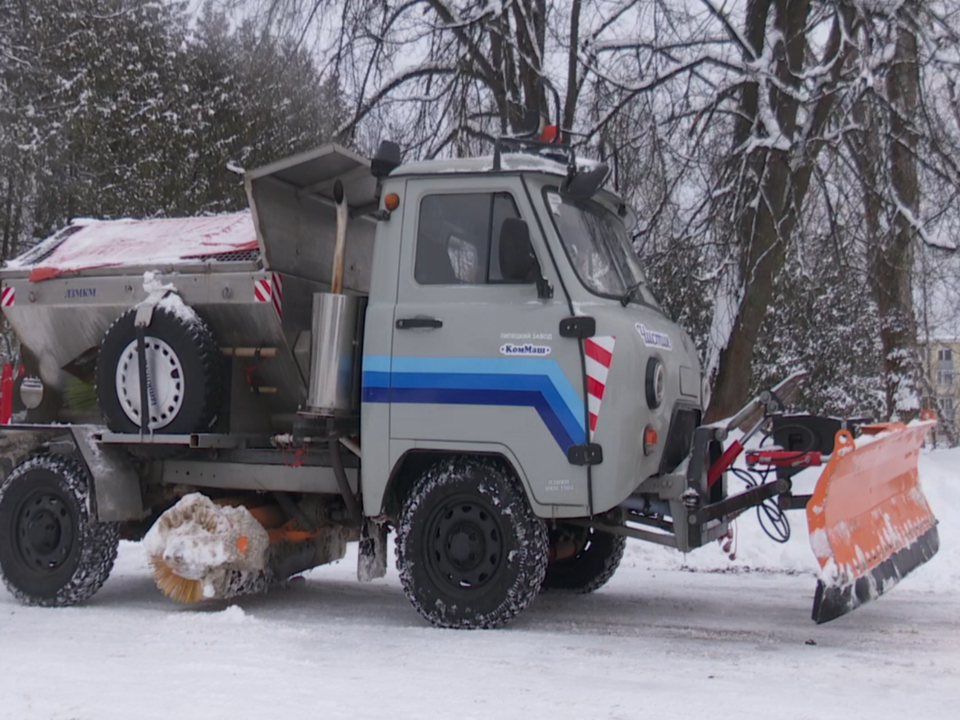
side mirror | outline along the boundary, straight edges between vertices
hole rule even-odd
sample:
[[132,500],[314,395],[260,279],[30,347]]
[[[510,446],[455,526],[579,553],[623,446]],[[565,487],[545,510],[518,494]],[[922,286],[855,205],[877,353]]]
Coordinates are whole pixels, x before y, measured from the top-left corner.
[[500,270],[502,278],[509,282],[536,282],[539,298],[548,298],[553,296],[553,289],[542,276],[541,269],[533,251],[528,224],[519,218],[507,218],[502,223],[498,242]]
[[525,221],[515,218],[507,218],[502,223],[499,240],[499,260],[501,276],[504,280],[512,282],[532,282],[538,270],[537,261],[532,248],[528,226]]
[[610,167],[604,163],[600,163],[591,170],[581,170],[567,180],[562,187],[563,194],[575,199],[586,200],[592,198],[602,187],[610,175]]

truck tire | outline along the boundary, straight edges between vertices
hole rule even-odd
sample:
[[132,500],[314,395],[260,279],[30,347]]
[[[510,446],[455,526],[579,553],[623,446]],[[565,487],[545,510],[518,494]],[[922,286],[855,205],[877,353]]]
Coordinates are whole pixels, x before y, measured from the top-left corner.
[[68,606],[85,601],[94,595],[108,578],[116,558],[119,541],[119,528],[116,523],[91,523],[88,509],[91,484],[88,472],[77,460],[63,455],[48,454],[34,457],[18,466],[0,485],[0,574],[9,592],[25,605]]
[[[216,419],[221,393],[220,360],[217,346],[209,327],[198,317],[191,318],[157,306],[146,332],[150,389],[156,404],[150,421],[154,430],[167,434],[187,434],[208,429]],[[136,312],[135,307],[122,315],[110,326],[102,340],[96,370],[96,390],[101,409],[109,428],[115,432],[133,433],[140,431],[139,371],[136,330],[134,324]]]
[[502,463],[457,456],[437,463],[424,473],[403,506],[397,537],[397,566],[405,593],[418,612],[435,626],[447,628],[494,628],[502,626],[524,610],[538,594],[546,569],[548,554],[548,540],[544,523],[533,514],[522,490]]
[[548,565],[543,590],[569,592],[586,594],[597,590],[610,580],[621,562],[626,544],[626,537],[605,532],[597,531],[593,528],[576,528],[560,525],[561,529],[571,530],[578,534],[578,552],[572,557],[553,562]]

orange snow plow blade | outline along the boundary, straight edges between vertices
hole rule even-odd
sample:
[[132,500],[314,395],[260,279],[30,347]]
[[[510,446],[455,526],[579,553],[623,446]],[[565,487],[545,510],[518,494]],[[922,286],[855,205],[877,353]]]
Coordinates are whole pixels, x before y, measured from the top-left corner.
[[919,453],[927,433],[937,422],[926,418],[909,426],[899,423],[880,424],[862,427],[859,445],[855,445],[852,435],[844,429],[837,433],[833,452],[806,507],[811,546],[822,566],[813,608],[813,618],[818,624],[836,619],[889,590],[904,576],[933,557],[939,546],[937,524],[920,486],[918,474]]

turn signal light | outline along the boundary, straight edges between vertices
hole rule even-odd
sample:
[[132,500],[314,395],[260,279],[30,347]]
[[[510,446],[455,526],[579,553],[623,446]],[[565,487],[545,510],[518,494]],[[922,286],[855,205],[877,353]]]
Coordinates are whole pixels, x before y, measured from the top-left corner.
[[399,207],[400,201],[399,195],[395,193],[390,193],[385,196],[384,201],[384,205],[387,210],[392,211],[396,210]]
[[655,449],[657,444],[658,438],[657,432],[653,427],[648,425],[644,430],[643,443],[643,450],[645,455],[650,455]]

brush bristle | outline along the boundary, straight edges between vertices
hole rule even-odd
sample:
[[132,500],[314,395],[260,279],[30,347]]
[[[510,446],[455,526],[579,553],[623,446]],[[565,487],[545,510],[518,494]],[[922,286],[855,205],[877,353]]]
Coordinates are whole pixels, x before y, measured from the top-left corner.
[[150,561],[153,568],[152,576],[155,580],[159,589],[166,595],[177,602],[186,603],[198,603],[204,599],[202,582],[198,580],[192,580],[180,577],[170,568],[162,558],[152,557]]
[[69,378],[63,391],[63,401],[65,406],[70,409],[82,412],[91,411],[97,408],[98,400],[95,387],[93,383],[86,383],[74,378]]

